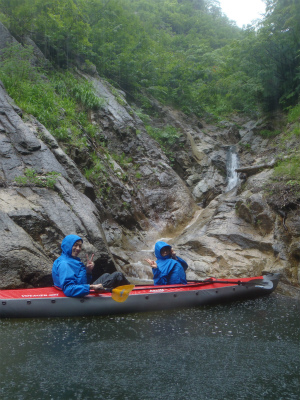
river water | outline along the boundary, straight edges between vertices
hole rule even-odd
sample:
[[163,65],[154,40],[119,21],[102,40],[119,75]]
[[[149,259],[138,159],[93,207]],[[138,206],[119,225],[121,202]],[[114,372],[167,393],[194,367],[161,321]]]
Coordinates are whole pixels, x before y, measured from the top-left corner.
[[60,319],[0,319],[1,372],[0,385],[0,396],[2,400],[22,399],[61,400],[78,399],[133,400],[168,399],[172,400],[187,399],[229,400],[238,399],[299,400],[300,386],[299,378],[300,360],[300,330],[299,301],[275,294],[265,298],[215,306],[119,316]]

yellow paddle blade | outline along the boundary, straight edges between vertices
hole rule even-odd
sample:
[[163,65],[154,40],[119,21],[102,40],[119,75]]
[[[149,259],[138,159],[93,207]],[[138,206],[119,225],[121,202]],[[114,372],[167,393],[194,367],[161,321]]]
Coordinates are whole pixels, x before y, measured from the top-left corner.
[[132,285],[129,285],[119,286],[113,289],[112,290],[112,299],[118,302],[124,302],[128,297],[128,296],[135,286],[135,285],[130,284]]

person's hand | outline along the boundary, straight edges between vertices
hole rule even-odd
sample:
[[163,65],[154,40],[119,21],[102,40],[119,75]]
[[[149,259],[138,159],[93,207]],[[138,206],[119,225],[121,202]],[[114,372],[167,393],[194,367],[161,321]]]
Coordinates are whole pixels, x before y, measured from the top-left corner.
[[91,273],[94,267],[94,263],[93,261],[94,255],[93,253],[90,259],[88,255],[86,255],[87,259],[86,267],[87,273]]
[[145,259],[146,262],[153,268],[157,268],[157,263],[153,260],[149,259]]
[[94,285],[90,285],[90,290],[101,291],[101,290],[105,290],[102,284],[96,284]]
[[171,250],[171,258],[176,260],[177,258],[176,253],[172,248]]

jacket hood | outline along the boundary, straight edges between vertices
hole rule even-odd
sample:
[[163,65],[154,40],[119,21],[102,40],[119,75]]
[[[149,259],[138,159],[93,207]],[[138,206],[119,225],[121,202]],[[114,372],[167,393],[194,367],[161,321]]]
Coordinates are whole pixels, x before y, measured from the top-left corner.
[[67,256],[72,257],[72,248],[76,242],[80,240],[83,242],[83,239],[80,237],[76,235],[67,235],[63,240],[61,244],[62,253]]
[[171,258],[171,256],[170,255],[163,257],[160,252],[163,247],[167,247],[171,249],[172,247],[166,243],[162,241],[157,241],[155,245],[155,255],[157,259],[161,260],[165,260]]

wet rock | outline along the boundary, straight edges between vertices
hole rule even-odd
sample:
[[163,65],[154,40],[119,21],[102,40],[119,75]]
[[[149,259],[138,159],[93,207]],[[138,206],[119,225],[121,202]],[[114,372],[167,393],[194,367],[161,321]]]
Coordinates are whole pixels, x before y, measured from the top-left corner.
[[[271,235],[260,235],[252,223],[252,216],[248,207],[247,221],[240,216],[236,211],[236,204],[245,205],[238,197],[236,198],[229,194],[218,196],[206,209],[202,211],[194,224],[180,236],[174,240],[174,246],[179,246],[183,254],[192,266],[192,270],[195,271],[195,263],[202,266],[202,275],[206,271],[205,273],[211,276],[241,276],[244,274],[261,274],[263,269],[268,271],[283,270],[286,265],[286,261],[277,257],[273,247],[273,239]],[[245,212],[240,212],[243,217]]]
[[223,149],[222,151],[217,151],[212,154],[211,159],[213,165],[218,169],[222,176],[226,176],[227,172],[226,153]]
[[38,284],[40,280],[51,273],[51,262],[49,258],[45,256],[41,250],[24,230],[15,223],[6,213],[1,210],[0,213],[0,227],[1,235],[0,254],[1,276],[1,288],[10,288],[26,286],[26,275],[31,274],[35,284]]
[[298,210],[292,210],[286,213],[286,218],[283,217],[282,220],[282,224],[284,220],[285,218],[285,223],[287,231],[294,237],[299,238],[300,234],[300,218]]
[[16,40],[10,33],[4,25],[0,22],[0,52],[8,46],[12,44],[16,44],[18,43]]
[[238,126],[231,126],[228,131],[227,133],[228,141],[230,144],[234,144],[238,143],[241,138],[241,136],[238,128],[236,127]]
[[197,183],[193,190],[193,195],[197,202],[201,203],[205,206],[214,198],[221,193],[221,189],[217,189],[222,185],[224,185],[225,181],[224,177],[220,175],[218,171],[214,167],[210,167],[206,172],[204,177]]
[[250,196],[248,194],[242,201],[241,199],[237,202],[236,207],[237,215],[241,218],[257,227],[259,232],[264,235],[270,233],[274,228],[275,216],[266,201],[261,194],[254,194]]
[[239,201],[238,201],[236,205],[237,215],[244,220],[249,223],[252,223],[253,221],[251,212],[248,206],[241,200]]

